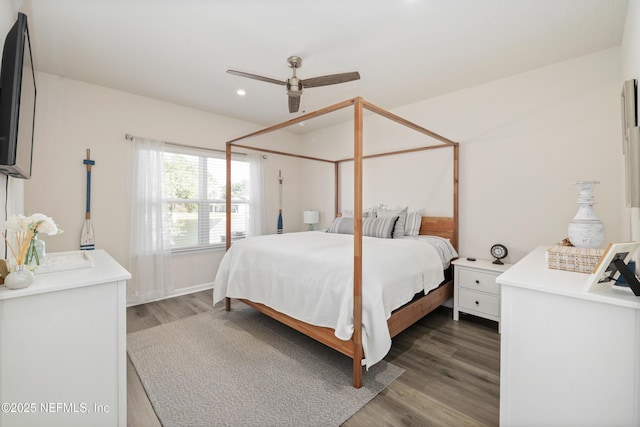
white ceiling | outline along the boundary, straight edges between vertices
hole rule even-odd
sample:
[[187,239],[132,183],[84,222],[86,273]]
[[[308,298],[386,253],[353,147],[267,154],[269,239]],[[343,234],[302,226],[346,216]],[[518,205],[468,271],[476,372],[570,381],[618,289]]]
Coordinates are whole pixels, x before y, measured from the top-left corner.
[[[628,0],[23,0],[21,10],[28,15],[36,70],[265,125],[269,125],[295,117],[288,113],[286,92],[283,86],[238,77],[225,73],[230,68],[284,80],[292,74],[285,60],[291,55],[301,56],[304,62],[297,75],[301,78],[358,70],[361,76],[359,81],[304,90],[300,111],[308,112],[358,95],[384,108],[390,109],[621,44]],[[238,88],[246,89],[246,97],[235,95]]]

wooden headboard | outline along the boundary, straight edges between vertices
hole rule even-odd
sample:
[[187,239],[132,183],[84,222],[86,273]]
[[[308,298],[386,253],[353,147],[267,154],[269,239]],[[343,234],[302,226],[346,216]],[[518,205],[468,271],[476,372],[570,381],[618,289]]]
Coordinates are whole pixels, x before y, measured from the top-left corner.
[[448,239],[449,239],[456,250],[458,249],[457,234],[456,224],[453,217],[435,217],[423,216],[421,222],[419,233],[421,235],[433,235]]

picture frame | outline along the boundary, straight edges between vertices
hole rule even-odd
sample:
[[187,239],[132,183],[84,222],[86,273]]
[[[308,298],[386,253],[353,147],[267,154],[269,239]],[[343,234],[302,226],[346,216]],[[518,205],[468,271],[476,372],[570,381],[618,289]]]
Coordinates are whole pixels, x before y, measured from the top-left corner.
[[640,207],[640,144],[638,136],[638,113],[637,90],[637,79],[632,79],[624,82],[621,94],[622,143],[622,151],[625,158],[625,172],[626,202],[627,207]]
[[627,154],[627,148],[629,141],[629,136],[628,129],[638,125],[637,112],[637,79],[632,79],[624,82],[621,94],[622,139],[623,145],[623,154]]
[[626,198],[626,206],[631,208],[635,207],[636,208],[640,207],[640,127],[636,126],[627,129],[627,133],[628,139],[626,147],[627,151],[625,155],[625,176]]
[[[615,243],[610,243],[594,269],[593,273],[589,275],[583,289],[588,292],[612,287],[620,275],[629,273],[621,270],[623,262],[624,268],[640,245],[640,242],[635,242]],[[635,278],[635,284],[628,281],[630,288],[635,292],[637,288],[640,294],[640,284]]]

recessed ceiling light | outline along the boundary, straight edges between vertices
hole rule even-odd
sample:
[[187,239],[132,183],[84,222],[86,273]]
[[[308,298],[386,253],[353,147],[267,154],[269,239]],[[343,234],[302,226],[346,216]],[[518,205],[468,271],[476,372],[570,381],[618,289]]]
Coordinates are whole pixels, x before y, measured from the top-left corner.
[[245,96],[246,95],[246,91],[243,89],[239,89],[236,91],[237,95],[241,96]]

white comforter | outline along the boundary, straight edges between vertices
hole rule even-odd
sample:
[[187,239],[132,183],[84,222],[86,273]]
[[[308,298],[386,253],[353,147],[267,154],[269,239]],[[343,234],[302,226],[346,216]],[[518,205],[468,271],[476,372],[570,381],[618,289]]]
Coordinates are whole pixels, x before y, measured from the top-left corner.
[[[234,242],[220,264],[214,285],[214,304],[226,297],[243,298],[266,305],[282,313],[311,324],[335,329],[336,338],[349,340],[353,333],[353,236],[320,232],[301,232],[254,237]],[[386,322],[392,311],[411,300],[416,293],[436,288],[444,279],[442,258],[437,249],[424,240],[363,237],[363,280],[363,330],[362,339],[365,358],[364,363],[369,367],[381,360],[391,348],[391,339]]]

